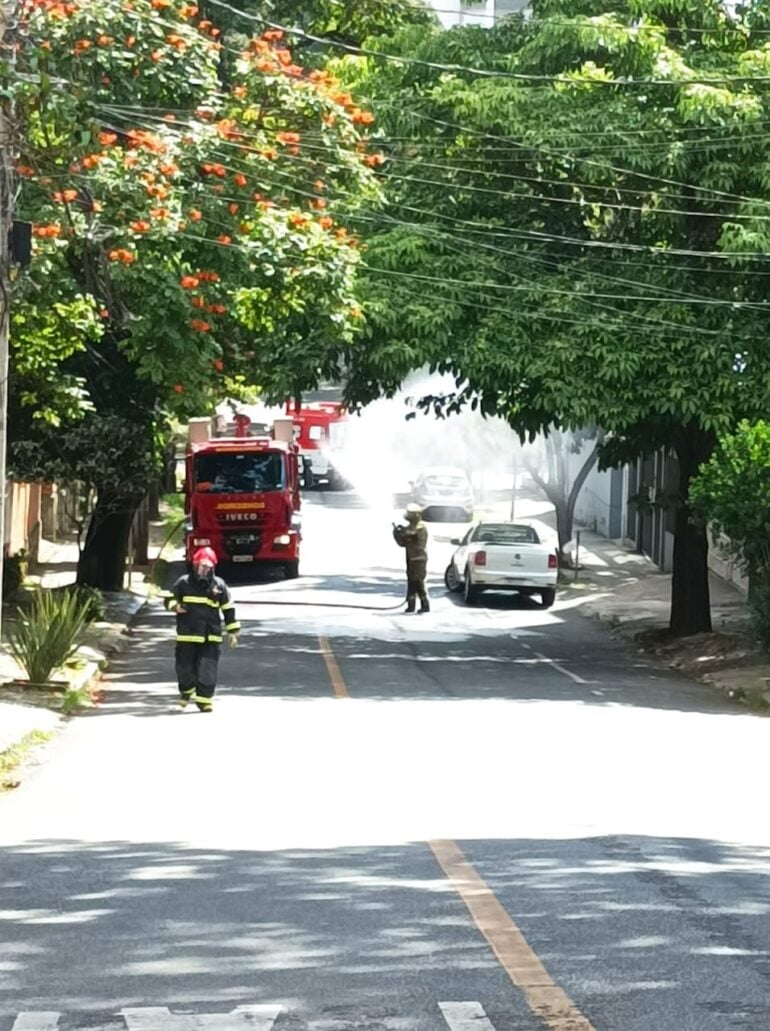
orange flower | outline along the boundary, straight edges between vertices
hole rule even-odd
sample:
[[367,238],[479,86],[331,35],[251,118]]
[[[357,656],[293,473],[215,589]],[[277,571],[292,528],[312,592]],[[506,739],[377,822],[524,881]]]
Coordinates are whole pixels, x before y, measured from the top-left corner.
[[209,304],[206,309],[208,313],[221,315],[227,313],[227,307],[222,304]]
[[162,185],[148,185],[146,193],[150,196],[160,200],[165,199],[169,194],[168,188]]
[[212,271],[202,271],[197,274],[201,282],[207,282],[214,283],[219,282],[220,277],[216,272]]
[[192,319],[190,322],[190,327],[197,332],[208,333],[211,329],[211,325],[206,321],[198,319]]
[[309,220],[307,216],[299,212],[292,212],[289,216],[289,223],[295,227],[302,227],[306,225]]
[[113,132],[102,131],[98,134],[98,138],[101,145],[107,147],[114,145],[118,138],[117,134]]
[[160,164],[159,171],[164,175],[169,177],[175,175],[179,170],[177,165],[173,162],[169,162]]
[[217,238],[217,242],[224,246],[231,245],[232,239],[229,235],[225,234],[220,234]]
[[194,296],[191,300],[191,305],[197,309],[203,309],[206,305],[204,298],[200,296]]
[[377,154],[368,155],[363,159],[366,166],[374,168],[381,165],[384,163],[385,159],[384,155],[380,153],[375,153]]
[[310,206],[315,209],[320,210],[326,208],[327,204],[326,199],[322,198],[315,198],[310,201]]
[[239,172],[234,174],[233,179],[235,184],[240,187],[245,187],[247,184],[247,180],[246,176],[242,173]]
[[143,233],[149,231],[151,227],[150,223],[143,220],[139,220],[130,222],[130,226],[136,233]]
[[73,50],[73,54],[78,55],[85,52],[93,46],[92,41],[85,39],[79,39],[75,44]]
[[277,141],[285,145],[292,144],[296,144],[300,142],[300,137],[299,133],[293,132],[281,131],[276,134]]
[[99,46],[110,46],[114,42],[114,38],[107,35],[103,34],[98,37],[97,42]]
[[193,18],[197,16],[199,12],[198,6],[191,4],[186,4],[181,8],[179,13],[182,18]]
[[157,207],[150,210],[150,214],[152,217],[162,221],[168,219],[170,215],[170,211],[166,208],[162,207]]
[[276,160],[278,157],[278,152],[273,148],[265,148],[261,150],[261,155],[268,160]]
[[203,215],[201,211],[197,209],[191,209],[188,213],[189,217],[192,221],[197,222],[202,221]]
[[324,181],[318,178],[313,184],[314,187],[317,191],[322,192],[324,191],[326,187]]
[[53,200],[60,203],[70,203],[78,198],[78,191],[74,189],[67,189],[63,191],[58,191],[53,194]]
[[180,395],[184,393],[184,387],[182,384],[178,383],[176,384],[175,384],[173,388],[175,392],[175,393],[180,394]]
[[130,48],[134,46],[136,42],[136,38],[134,35],[130,35],[125,39],[126,46]]
[[263,33],[263,39],[269,42],[276,42],[282,40],[285,33],[281,30],[275,29],[271,29]]
[[171,6],[171,0],[151,0],[151,6],[157,10],[161,10],[167,8]]
[[212,364],[215,371],[219,372],[223,372],[224,368],[224,364],[222,359],[215,359]]
[[150,57],[153,62],[157,63],[161,61],[163,57],[163,52],[160,50],[155,50],[151,52]]
[[334,220],[329,216],[324,216],[319,220],[319,224],[323,229],[327,230],[331,228],[334,224]]
[[43,225],[35,226],[32,231],[34,236],[40,238],[51,238],[58,237],[61,232],[61,227],[56,224],[49,224],[47,225]]
[[238,212],[240,207],[239,204],[233,202],[228,205],[228,210],[231,215],[236,215]]
[[183,289],[194,289],[198,287],[200,282],[200,278],[192,275],[186,275],[181,278],[180,283]]
[[241,99],[245,98],[247,94],[247,90],[245,86],[240,85],[232,88],[232,93],[236,98]]
[[116,261],[128,265],[132,264],[136,259],[136,255],[125,249],[114,249],[109,252],[108,257],[110,261]]
[[35,170],[32,167],[24,165],[17,165],[15,169],[18,175],[25,177],[33,176],[35,174]]

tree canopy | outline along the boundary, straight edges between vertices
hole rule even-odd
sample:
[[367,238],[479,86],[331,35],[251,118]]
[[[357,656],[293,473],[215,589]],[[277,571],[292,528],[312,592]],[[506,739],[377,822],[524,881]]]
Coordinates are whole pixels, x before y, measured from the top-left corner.
[[[33,269],[19,286],[13,319],[14,444],[10,466],[17,474],[35,475],[62,474],[61,434],[74,432],[73,421],[125,420],[124,432],[114,433],[115,448],[105,450],[103,489],[110,511],[131,509],[128,499],[114,497],[118,473],[153,439],[160,441],[166,415],[201,414],[228,375],[259,384],[267,397],[278,401],[316,385],[320,376],[334,374],[339,348],[354,336],[362,313],[353,291],[359,245],[338,217],[379,193],[371,175],[378,156],[369,150],[368,135],[373,119],[328,72],[299,65],[280,30],[268,30],[232,46],[221,41],[221,29],[183,0],[105,0],[97,6],[80,0],[26,0],[13,87],[21,132],[19,217],[34,222]],[[97,440],[100,435],[79,427],[79,438]],[[122,491],[135,498],[133,478]],[[105,580],[115,581],[118,562]]]
[[534,0],[531,18],[512,17],[493,27],[397,33],[376,47],[404,60],[369,58],[346,62],[350,79],[378,111],[385,161],[378,171],[388,197],[383,213],[361,212],[366,249],[362,270],[368,346],[351,349],[350,398],[360,402],[396,388],[407,371],[425,365],[456,376],[457,392],[433,402],[444,412],[468,403],[504,417],[525,437],[547,428],[598,425],[605,431],[604,464],[663,447],[675,449],[681,470],[680,507],[676,535],[672,629],[679,634],[709,628],[705,538],[687,519],[688,480],[710,453],[718,434],[768,409],[770,372],[762,335],[767,305],[768,164],[764,145],[770,62],[768,13],[755,4],[731,14],[719,0],[628,0],[627,4]]

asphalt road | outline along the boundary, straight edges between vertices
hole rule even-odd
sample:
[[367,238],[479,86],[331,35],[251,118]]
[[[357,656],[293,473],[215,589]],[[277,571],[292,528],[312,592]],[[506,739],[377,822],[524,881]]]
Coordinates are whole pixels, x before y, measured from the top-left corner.
[[770,825],[765,804],[768,721],[724,706],[715,696],[627,651],[570,599],[545,612],[532,601],[490,596],[471,610],[440,586],[454,528],[434,526],[431,552],[433,611],[424,617],[402,615],[402,556],[389,537],[391,513],[368,510],[355,496],[317,494],[306,507],[302,578],[236,584],[242,644],[224,655],[215,714],[175,710],[171,620],[155,606],[137,628],[130,649],[111,670],[108,700],[94,715],[74,720],[19,790],[0,799],[0,1030],[267,1031],[705,1031],[770,1028]]

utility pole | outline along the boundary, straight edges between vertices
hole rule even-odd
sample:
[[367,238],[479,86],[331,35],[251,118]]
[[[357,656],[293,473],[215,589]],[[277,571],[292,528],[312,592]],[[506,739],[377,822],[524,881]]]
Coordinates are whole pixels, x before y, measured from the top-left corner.
[[[8,409],[9,319],[10,295],[10,265],[9,242],[13,221],[13,137],[12,112],[8,101],[3,99],[0,103],[0,631],[2,627],[2,576],[5,551],[7,415]],[[12,53],[8,48],[8,34],[15,24],[18,4],[16,0],[0,0],[0,60],[9,70],[13,65]]]

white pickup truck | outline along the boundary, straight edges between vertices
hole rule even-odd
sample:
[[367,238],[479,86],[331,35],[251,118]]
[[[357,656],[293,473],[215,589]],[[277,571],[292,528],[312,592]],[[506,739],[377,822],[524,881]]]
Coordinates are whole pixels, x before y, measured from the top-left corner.
[[463,591],[465,602],[472,605],[484,589],[514,591],[525,595],[540,594],[544,609],[554,604],[558,574],[558,558],[555,550],[541,543],[536,531],[530,525],[508,522],[481,522],[470,529],[462,540],[454,539],[450,542],[457,547],[445,572],[445,583],[448,590],[454,592]]

